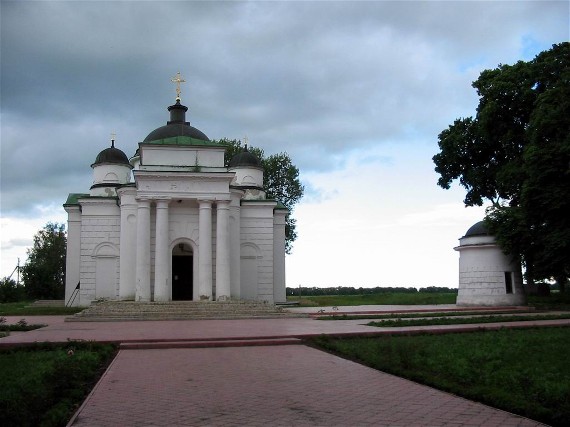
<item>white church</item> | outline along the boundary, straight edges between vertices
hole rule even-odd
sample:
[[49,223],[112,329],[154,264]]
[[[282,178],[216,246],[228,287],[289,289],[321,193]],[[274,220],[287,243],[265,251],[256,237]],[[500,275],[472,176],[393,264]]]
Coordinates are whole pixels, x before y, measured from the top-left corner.
[[181,300],[204,301],[250,300],[277,303],[286,301],[285,282],[285,221],[288,211],[281,203],[266,198],[263,188],[263,171],[260,161],[246,149],[234,157],[226,168],[224,161],[225,146],[210,141],[206,135],[186,121],[187,107],[180,103],[179,75],[176,103],[168,107],[170,121],[148,134],[130,159],[111,142],[112,146],[101,151],[91,166],[93,170],[93,184],[88,193],[70,194],[64,206],[68,216],[68,232],[65,300],[67,304],[86,306],[97,300],[172,301]]

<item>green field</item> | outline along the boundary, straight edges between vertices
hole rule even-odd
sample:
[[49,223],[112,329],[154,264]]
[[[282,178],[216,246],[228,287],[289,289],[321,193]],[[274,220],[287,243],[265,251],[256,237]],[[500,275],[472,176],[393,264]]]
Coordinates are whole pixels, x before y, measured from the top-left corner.
[[377,369],[403,377],[480,402],[556,426],[564,426],[570,424],[570,371],[567,360],[570,349],[570,328],[535,328],[537,329],[515,330],[505,329],[494,331],[436,335],[392,336],[369,338],[353,338],[339,339],[323,336],[312,341],[314,345]]
[[368,305],[421,305],[444,304],[455,304],[457,295],[456,293],[425,293],[385,293],[362,295],[333,295],[311,296],[303,296],[300,298],[296,296],[288,296],[287,301],[299,301],[301,306],[345,306]]

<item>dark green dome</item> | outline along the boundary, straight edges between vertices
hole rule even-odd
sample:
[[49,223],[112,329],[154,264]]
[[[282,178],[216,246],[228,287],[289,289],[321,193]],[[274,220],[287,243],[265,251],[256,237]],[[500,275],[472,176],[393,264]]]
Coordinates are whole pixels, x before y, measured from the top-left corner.
[[91,166],[102,164],[122,164],[130,166],[128,158],[124,152],[114,147],[114,141],[112,141],[112,146],[101,151],[97,156],[95,162]]
[[188,109],[186,106],[180,104],[178,99],[175,104],[168,107],[168,111],[170,112],[170,120],[167,124],[156,129],[149,133],[143,142],[150,142],[175,137],[185,136],[191,138],[205,141],[209,141],[209,138],[201,131],[191,126],[189,122],[185,121],[185,114]]
[[488,236],[492,234],[490,234],[484,221],[479,221],[468,229],[464,237],[484,236]]
[[229,168],[236,167],[251,167],[262,168],[261,163],[259,159],[253,154],[248,151],[246,146],[243,151],[233,156],[229,164]]

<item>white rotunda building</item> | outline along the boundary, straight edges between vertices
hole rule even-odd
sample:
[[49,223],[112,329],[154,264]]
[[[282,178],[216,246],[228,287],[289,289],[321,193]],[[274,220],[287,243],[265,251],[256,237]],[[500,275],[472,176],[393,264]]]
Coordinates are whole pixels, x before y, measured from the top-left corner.
[[247,150],[236,155],[227,167],[224,163],[225,146],[211,141],[206,135],[186,121],[186,108],[177,96],[175,104],[168,107],[170,121],[147,134],[130,160],[112,141],[111,146],[100,152],[93,164],[93,184],[88,193],[72,193],[63,206],[68,214],[68,232],[65,299],[67,304],[86,306],[97,300],[171,301],[176,300],[208,301],[251,300],[273,303],[285,301],[285,220],[288,210],[276,200],[267,200],[263,188],[263,169],[259,160]]
[[522,277],[520,264],[513,260],[511,256],[504,254],[493,236],[489,234],[484,221],[480,221],[468,229],[464,236],[460,238],[460,245],[454,249],[460,252],[459,267],[459,283],[457,301],[457,306],[514,306],[527,304],[522,284]]

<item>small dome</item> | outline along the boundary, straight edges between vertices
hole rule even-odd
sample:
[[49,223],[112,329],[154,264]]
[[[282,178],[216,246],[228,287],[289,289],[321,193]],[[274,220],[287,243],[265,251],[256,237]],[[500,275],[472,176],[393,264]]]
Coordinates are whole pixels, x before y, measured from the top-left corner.
[[489,236],[492,234],[490,234],[484,221],[479,221],[468,229],[464,237],[483,236]]
[[114,140],[112,146],[101,151],[96,158],[95,162],[91,165],[93,166],[106,163],[130,165],[129,161],[125,153],[119,149],[114,147]]
[[190,123],[185,121],[185,114],[188,109],[186,106],[180,104],[178,99],[175,104],[168,107],[168,111],[170,112],[170,120],[167,124],[156,129],[149,133],[143,142],[149,142],[174,137],[184,136],[200,140],[209,141],[209,138],[204,133],[190,125]]
[[261,163],[259,159],[253,154],[248,151],[246,146],[243,151],[233,156],[229,164],[229,168],[238,167],[253,167],[262,168]]

